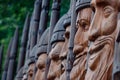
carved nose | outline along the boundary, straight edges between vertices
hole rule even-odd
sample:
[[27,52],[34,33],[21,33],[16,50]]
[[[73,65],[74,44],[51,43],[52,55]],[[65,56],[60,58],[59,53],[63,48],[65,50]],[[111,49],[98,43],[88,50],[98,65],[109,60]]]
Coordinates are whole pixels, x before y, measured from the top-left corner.
[[81,45],[75,45],[73,50],[74,54],[78,54],[83,51],[83,46]]
[[65,51],[63,52],[59,55],[59,57],[62,61],[63,60],[67,58],[67,55],[68,51]]
[[95,30],[89,31],[88,37],[89,35],[89,40],[91,41],[95,41],[100,35],[100,33],[98,29],[93,29]]
[[55,76],[53,72],[49,72],[47,78],[47,80],[54,80],[55,78]]
[[51,59],[56,59],[54,60],[59,59],[59,52],[55,51],[52,51],[49,56],[50,56]]

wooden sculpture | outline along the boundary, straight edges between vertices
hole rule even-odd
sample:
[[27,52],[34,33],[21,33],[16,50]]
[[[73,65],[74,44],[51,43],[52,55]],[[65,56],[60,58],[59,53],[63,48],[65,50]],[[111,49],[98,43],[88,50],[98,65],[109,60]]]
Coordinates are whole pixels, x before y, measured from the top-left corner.
[[51,61],[48,74],[47,79],[50,80],[59,80],[61,70],[60,72],[60,64],[61,62],[59,56],[62,48],[65,40],[63,36],[65,31],[65,29],[63,25],[64,20],[68,17],[67,16],[66,14],[61,18],[60,19],[57,23],[53,32],[53,34],[51,38],[51,42],[52,48],[48,56],[51,60]]
[[93,6],[93,11],[95,11],[94,17],[89,30],[89,35],[88,35],[90,43],[91,43],[89,50],[90,58],[89,56],[88,64],[88,68],[87,73],[85,77],[85,80],[111,80],[112,78],[113,59],[114,55],[114,49],[115,41],[117,33],[117,27],[118,17],[119,7],[119,3],[120,1],[118,0],[92,0],[91,3],[92,8]]
[[60,80],[66,80],[66,70],[65,72],[66,68],[66,63],[68,51],[68,44],[70,33],[70,28],[71,18],[70,11],[66,20],[65,18],[64,25],[65,30],[66,28],[64,36],[65,40],[65,42],[64,43],[61,51],[59,57],[61,61],[61,66],[60,64],[61,68]]
[[90,1],[92,0],[78,0],[76,5],[77,17],[76,23],[77,25],[76,24],[77,31],[75,35],[74,43],[74,47],[73,51],[75,55],[75,61],[74,61],[72,70],[70,75],[70,79],[73,80],[83,80],[85,79],[86,69],[85,65],[86,65],[88,46],[88,31],[90,26],[92,14],[92,9],[90,7]]
[[37,50],[35,52],[38,59],[36,63],[37,70],[35,75],[35,79],[33,80],[44,80],[45,72],[46,63],[47,59],[47,53],[48,41],[48,37],[49,33],[48,35],[49,31],[49,28],[47,29],[46,30],[41,37],[41,38],[38,44],[37,45]]

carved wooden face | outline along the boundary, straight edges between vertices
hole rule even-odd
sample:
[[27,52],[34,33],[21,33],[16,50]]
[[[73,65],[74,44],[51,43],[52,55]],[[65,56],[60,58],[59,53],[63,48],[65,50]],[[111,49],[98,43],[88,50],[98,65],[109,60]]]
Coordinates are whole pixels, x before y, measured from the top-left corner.
[[119,2],[119,0],[92,0],[91,5],[93,8],[95,12],[95,14],[92,22],[91,25],[89,32],[89,39],[90,41],[94,41],[98,38],[102,36],[107,36],[111,34],[115,31],[117,25],[117,21],[118,9],[117,2]]
[[60,54],[61,64],[61,71],[60,80],[66,80],[66,72],[65,74],[66,63],[68,51],[68,44],[70,33],[70,26],[67,26],[64,36],[65,40],[65,44],[64,42],[63,47]]
[[85,75],[86,71],[85,69],[86,61],[87,54],[88,48],[88,33],[92,17],[92,9],[90,8],[85,8],[81,10],[78,12],[77,20],[76,23],[77,31],[75,35],[74,44],[74,49],[73,49],[75,56],[75,61],[74,61],[72,70],[70,76],[71,80],[84,80]]
[[28,72],[28,79],[26,80],[32,80],[34,72],[35,63],[33,63],[29,65]]
[[86,9],[82,9],[82,10],[78,12],[76,27],[77,27],[77,31],[75,36],[74,43],[75,47],[74,45],[74,54],[77,55],[82,52],[83,52],[86,47],[88,47],[88,32],[90,25],[91,20],[92,12],[91,8],[84,8]]
[[93,6],[93,11],[95,11],[95,12],[92,22],[90,26],[89,33],[89,40],[91,44],[89,50],[90,56],[88,62],[88,68],[87,73],[85,78],[87,79],[85,80],[94,80],[92,79],[99,80],[111,80],[112,78],[111,79],[112,71],[113,58],[114,50],[114,45],[116,34],[118,15],[118,6],[119,0],[92,0],[91,3],[92,8]]
[[46,53],[42,53],[38,58],[36,65],[38,69],[35,76],[35,80],[43,80],[44,76],[46,63],[47,59],[47,54]]
[[56,42],[52,47],[52,49],[50,53],[49,52],[49,56],[51,60],[51,61],[49,69],[48,76],[47,75],[48,80],[59,80],[60,74],[61,73],[60,68],[60,64],[61,62],[59,56],[64,43],[65,42]]
[[117,26],[118,14],[118,5],[117,5],[119,1],[120,0],[92,0],[91,5],[93,8],[95,12],[95,14],[89,30],[89,40],[94,43],[90,46],[90,53],[99,52],[104,46],[108,44],[109,46],[110,44],[112,48],[113,47],[115,38],[115,34]]

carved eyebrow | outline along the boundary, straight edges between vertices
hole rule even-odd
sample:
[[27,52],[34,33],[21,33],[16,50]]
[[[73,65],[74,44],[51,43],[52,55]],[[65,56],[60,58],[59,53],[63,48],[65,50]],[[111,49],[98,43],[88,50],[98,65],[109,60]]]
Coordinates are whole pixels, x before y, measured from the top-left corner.
[[33,70],[31,69],[29,69],[28,73],[33,72]]
[[110,4],[110,0],[95,0],[97,1],[93,0],[91,3],[92,8],[93,7],[96,6],[100,6],[104,4],[105,5],[106,5]]
[[103,0],[99,1],[96,5],[104,5],[102,4],[106,5],[109,5],[110,3],[111,5],[110,0]]

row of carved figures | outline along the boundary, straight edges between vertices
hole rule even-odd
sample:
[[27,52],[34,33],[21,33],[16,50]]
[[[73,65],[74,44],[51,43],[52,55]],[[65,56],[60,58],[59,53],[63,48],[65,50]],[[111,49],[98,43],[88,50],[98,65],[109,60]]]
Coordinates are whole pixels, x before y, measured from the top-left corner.
[[[65,14],[59,19],[60,13],[61,0],[53,0],[49,27],[47,27],[49,7],[50,1],[48,0],[37,0],[35,1],[34,10],[31,19],[29,13],[26,18],[21,41],[21,46],[20,50],[18,63],[16,77],[15,75],[15,80],[120,80],[120,45],[119,46],[120,38],[120,32],[119,34],[120,28],[119,20],[120,4],[120,0],[71,0],[70,3],[70,7],[67,13]],[[2,80],[12,80],[14,79],[15,65],[16,65],[15,61],[17,52],[18,38],[18,28],[17,28],[14,36],[11,40],[8,49],[7,54],[7,58],[5,62],[5,68],[2,75]]]

